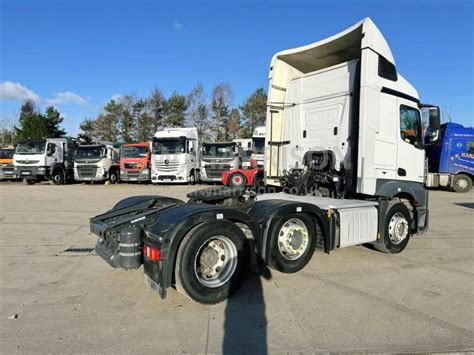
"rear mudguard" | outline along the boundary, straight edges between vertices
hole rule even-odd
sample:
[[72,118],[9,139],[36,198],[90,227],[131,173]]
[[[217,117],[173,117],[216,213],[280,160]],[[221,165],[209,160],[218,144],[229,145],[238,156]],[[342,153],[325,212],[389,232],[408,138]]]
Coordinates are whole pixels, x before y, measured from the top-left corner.
[[226,207],[218,205],[188,203],[171,207],[159,212],[159,216],[154,224],[145,226],[145,243],[160,248],[161,254],[161,260],[159,266],[148,263],[146,259],[144,264],[145,268],[145,273],[155,281],[159,283],[161,290],[160,295],[164,297],[166,289],[172,285],[177,253],[179,247],[181,242],[188,232],[195,226],[202,223],[223,219],[236,223],[246,224],[254,236],[255,248],[258,255],[261,249],[261,234],[260,226],[253,220],[249,216],[243,209],[232,207]]

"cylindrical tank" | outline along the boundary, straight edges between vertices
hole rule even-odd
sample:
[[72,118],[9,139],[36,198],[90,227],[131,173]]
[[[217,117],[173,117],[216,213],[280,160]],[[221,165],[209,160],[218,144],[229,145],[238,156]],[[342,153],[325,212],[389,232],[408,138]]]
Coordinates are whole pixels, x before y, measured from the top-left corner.
[[128,226],[120,232],[119,250],[120,262],[120,267],[127,269],[135,269],[139,267],[142,263],[143,259],[142,248],[142,239],[143,233],[142,229],[134,226]]

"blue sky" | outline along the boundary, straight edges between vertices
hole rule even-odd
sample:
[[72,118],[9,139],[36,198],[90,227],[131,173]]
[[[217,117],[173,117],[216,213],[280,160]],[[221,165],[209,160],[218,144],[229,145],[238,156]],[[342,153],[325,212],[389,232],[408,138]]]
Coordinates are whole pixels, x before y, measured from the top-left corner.
[[94,117],[98,111],[113,95],[126,94],[147,95],[155,84],[168,96],[173,90],[186,94],[196,82],[202,83],[209,94],[214,84],[224,81],[229,82],[234,89],[235,105],[239,103],[257,87],[266,87],[269,62],[275,52],[317,41],[345,29],[365,17],[371,17],[387,39],[394,55],[399,72],[417,88],[423,102],[433,103],[449,110],[457,121],[469,125],[474,122],[473,66],[474,0],[429,1],[197,1],[50,1],[0,0],[0,61],[0,119],[16,118],[23,97],[30,97],[36,100],[40,108],[49,103],[56,105],[66,118],[63,125],[71,135],[77,133],[79,123],[86,117]]

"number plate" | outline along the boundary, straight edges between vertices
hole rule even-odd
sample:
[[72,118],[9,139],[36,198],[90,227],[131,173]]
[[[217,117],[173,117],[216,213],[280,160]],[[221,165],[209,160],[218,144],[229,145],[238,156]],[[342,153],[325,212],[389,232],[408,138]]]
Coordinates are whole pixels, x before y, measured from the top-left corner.
[[29,175],[32,173],[24,171],[23,170],[22,175]]

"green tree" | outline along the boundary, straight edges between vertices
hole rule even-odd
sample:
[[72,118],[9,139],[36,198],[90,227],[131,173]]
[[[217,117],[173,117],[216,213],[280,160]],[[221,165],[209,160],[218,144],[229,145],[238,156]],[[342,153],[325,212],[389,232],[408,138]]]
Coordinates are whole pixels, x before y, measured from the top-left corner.
[[52,106],[50,106],[46,108],[46,112],[44,116],[46,126],[48,133],[48,138],[58,138],[63,136],[67,133],[62,129],[58,126],[63,122],[63,116],[62,118],[59,112],[59,111]]
[[244,132],[246,137],[251,137],[253,132],[256,127],[265,125],[267,106],[267,94],[264,88],[258,88],[248,97],[240,107],[240,109],[243,115],[245,123],[245,128]]
[[32,101],[27,101],[21,106],[19,120],[19,127],[14,127],[16,137],[18,140],[23,139],[35,139],[56,138],[66,134],[59,126],[63,119],[58,111],[53,107],[48,107],[45,115],[42,115],[36,108]]
[[89,139],[91,140],[98,139],[96,129],[96,120],[90,119],[85,119],[84,121],[80,123],[79,128],[80,128],[82,132],[79,136],[81,138],[82,136],[85,140]]
[[141,142],[142,141],[146,141],[155,134],[154,128],[154,124],[152,115],[148,112],[147,107],[147,101],[142,99],[138,99],[134,104],[132,110],[133,117],[136,124],[136,128],[137,130],[136,135],[136,139]]
[[133,141],[136,135],[135,128],[136,130],[136,118],[133,114],[133,108],[136,101],[135,97],[132,95],[125,95],[120,101],[120,105],[121,111],[119,115],[119,121],[120,133],[122,141],[126,143],[129,143]]
[[186,97],[177,93],[178,92],[173,92],[166,102],[164,107],[166,127],[183,127],[185,120],[185,114],[187,107]]
[[148,110],[152,119],[152,123],[151,127],[152,131],[152,135],[159,129],[163,128],[165,124],[164,119],[164,114],[166,101],[163,95],[159,89],[155,86],[151,93],[150,97],[147,101]]

